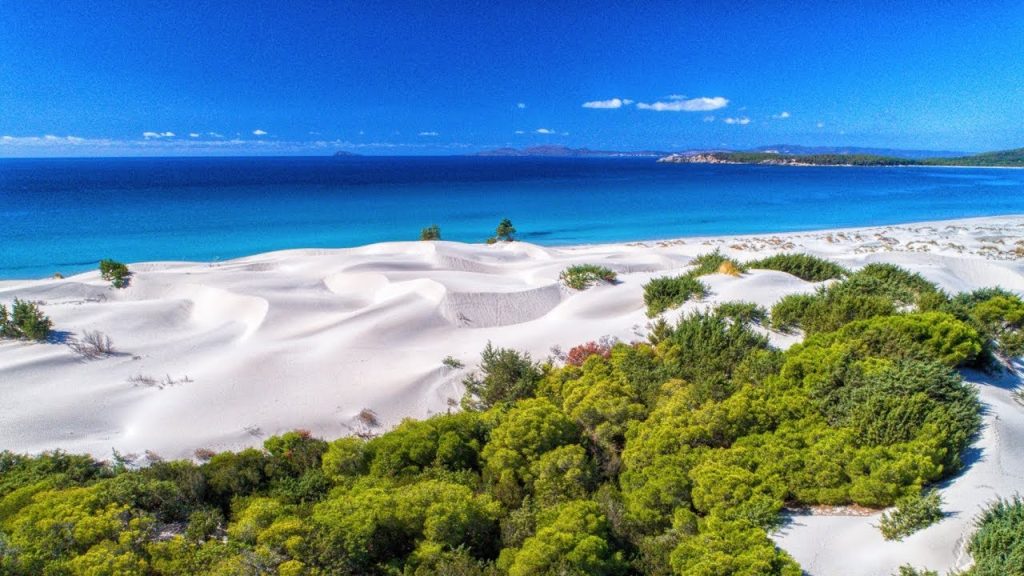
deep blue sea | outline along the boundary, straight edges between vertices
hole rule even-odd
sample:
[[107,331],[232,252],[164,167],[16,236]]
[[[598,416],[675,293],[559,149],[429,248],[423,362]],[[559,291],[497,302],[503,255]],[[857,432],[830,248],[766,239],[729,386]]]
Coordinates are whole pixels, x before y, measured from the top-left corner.
[[500,218],[511,218],[522,240],[548,245],[644,240],[697,235],[775,232],[896,223],[973,216],[1024,213],[1024,170],[932,168],[868,168],[658,164],[652,159],[570,159],[451,157],[314,157],[302,158],[23,159],[0,159],[0,278],[33,278],[92,269],[105,256],[123,261],[182,260],[214,261],[278,249],[302,247],[346,247],[382,241],[417,239],[421,228],[437,223],[445,239],[478,242],[492,235]]

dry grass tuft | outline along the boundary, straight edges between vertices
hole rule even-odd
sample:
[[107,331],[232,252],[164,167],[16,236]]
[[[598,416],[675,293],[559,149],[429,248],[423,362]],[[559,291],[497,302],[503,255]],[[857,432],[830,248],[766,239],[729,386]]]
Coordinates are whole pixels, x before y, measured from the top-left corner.
[[724,260],[719,266],[716,273],[737,277],[741,276],[741,270],[730,260]]

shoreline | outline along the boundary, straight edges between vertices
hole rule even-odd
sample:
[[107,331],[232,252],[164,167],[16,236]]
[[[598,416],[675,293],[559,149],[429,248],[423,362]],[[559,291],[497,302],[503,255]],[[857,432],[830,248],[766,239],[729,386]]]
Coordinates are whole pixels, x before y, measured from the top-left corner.
[[[1024,213],[1003,214],[934,220],[915,220],[892,223],[857,226],[822,228],[814,228],[805,230],[773,231],[733,234],[693,235],[672,236],[661,238],[585,243],[563,244],[545,244],[526,241],[516,242],[546,249],[567,250],[586,248],[672,243],[722,238],[745,239],[767,236],[792,236],[872,230],[886,228],[914,226],[940,226],[955,223],[965,224],[1002,219],[1024,219]],[[216,265],[283,252],[316,250],[325,251],[339,251],[364,249],[372,246],[424,242],[417,240],[394,240],[344,247],[299,247],[268,250],[221,260],[154,260],[127,262],[129,266],[168,264]],[[53,276],[35,277],[6,277],[0,273],[0,288],[9,283],[52,280]],[[485,243],[453,241],[444,241],[467,246],[486,246]],[[70,278],[91,272],[87,271],[68,274],[64,278]]]

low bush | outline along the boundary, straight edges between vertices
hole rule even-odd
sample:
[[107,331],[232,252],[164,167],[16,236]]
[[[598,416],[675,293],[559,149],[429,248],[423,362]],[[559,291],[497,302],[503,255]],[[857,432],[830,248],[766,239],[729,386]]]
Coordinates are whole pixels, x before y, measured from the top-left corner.
[[464,367],[464,363],[452,356],[448,354],[442,361],[443,365],[449,368],[456,369],[460,369]]
[[787,332],[799,327],[809,334],[833,331],[853,321],[895,314],[897,309],[893,301],[882,296],[860,293],[848,290],[836,290],[831,289],[819,289],[814,295],[798,294],[786,296],[774,305],[771,312],[771,324],[774,329]]
[[484,409],[532,396],[541,377],[540,367],[533,362],[529,354],[510,349],[496,348],[489,341],[481,354],[480,374],[474,373],[462,380],[466,390],[462,403],[464,408],[475,409]]
[[130,284],[132,274],[125,264],[109,259],[100,260],[99,267],[102,278],[110,282],[113,287],[118,289],[125,288]]
[[420,241],[436,241],[442,239],[441,234],[441,228],[435,224],[422,229],[420,235]]
[[984,510],[976,522],[978,530],[969,538],[967,549],[976,563],[968,573],[969,576],[1024,576],[1024,501],[1017,495],[1011,499],[997,501]]
[[918,274],[892,264],[882,263],[872,263],[850,274],[844,282],[834,285],[831,289],[835,291],[842,291],[884,297],[893,301],[896,306],[914,306],[926,299],[930,300],[941,293],[937,286]]
[[6,306],[0,304],[0,338],[33,340],[38,341],[45,341],[49,336],[52,330],[52,321],[44,314],[36,303],[15,299],[12,307],[9,312]]
[[766,309],[752,302],[736,301],[721,303],[714,311],[718,315],[743,324],[751,323],[760,325],[767,319],[768,313]]
[[609,283],[615,283],[617,276],[615,272],[605,267],[589,264],[580,264],[571,266],[562,271],[559,277],[567,286],[576,290],[582,290],[602,282]]
[[926,492],[914,494],[903,498],[897,501],[895,510],[883,513],[881,517],[879,527],[886,540],[899,540],[919,530],[927,527],[940,521],[943,517],[941,495],[933,489]]
[[690,275],[654,278],[644,286],[644,302],[647,307],[647,316],[653,317],[669,309],[676,308],[692,298],[703,298],[709,291],[707,286],[695,277]]
[[712,252],[696,256],[690,263],[693,267],[687,274],[696,277],[716,273],[723,273],[732,275],[736,275],[746,271],[745,267],[734,260],[727,258],[717,249]]
[[787,273],[810,282],[819,282],[831,279],[839,279],[845,276],[848,272],[845,268],[831,261],[811,255],[799,253],[779,254],[745,263],[747,268],[773,270]]
[[600,356],[606,358],[610,356],[612,346],[606,342],[601,342],[591,341],[584,344],[578,345],[570,349],[566,356],[566,364],[574,366],[582,366],[585,361],[592,356]]

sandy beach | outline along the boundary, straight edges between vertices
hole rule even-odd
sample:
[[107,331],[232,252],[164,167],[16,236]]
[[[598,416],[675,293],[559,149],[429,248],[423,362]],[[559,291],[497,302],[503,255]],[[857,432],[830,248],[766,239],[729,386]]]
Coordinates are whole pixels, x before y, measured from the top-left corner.
[[[162,262],[131,264],[135,274],[130,288],[114,291],[95,271],[63,279],[0,282],[0,303],[17,298],[38,301],[53,320],[59,341],[46,344],[0,342],[0,447],[24,453],[59,448],[108,458],[113,450],[142,456],[147,450],[166,458],[190,457],[197,448],[224,450],[260,444],[265,437],[300,427],[326,438],[385,430],[407,417],[419,418],[454,409],[462,394],[461,379],[473,369],[486,342],[523,350],[542,360],[557,346],[563,349],[606,336],[626,341],[643,339],[647,331],[641,286],[653,277],[682,272],[692,257],[716,249],[741,261],[781,252],[807,252],[855,268],[871,262],[889,262],[914,270],[952,292],[997,285],[1024,294],[1024,215],[802,233],[722,237],[554,248],[516,242],[488,246],[443,242],[385,243],[350,249],[281,251],[216,263]],[[875,526],[879,518],[834,511],[795,515],[776,538],[812,575],[885,575],[906,562],[942,571],[964,565],[963,541],[979,508],[996,496],[1009,496],[1024,485],[1024,407],[1012,400],[1016,377],[969,374],[986,406],[984,431],[975,443],[968,470],[942,487],[948,518],[900,543],[885,542]],[[788,294],[814,291],[816,285],[780,272],[753,270],[739,277],[713,275],[705,278],[713,293],[702,302],[692,302],[669,316],[727,301],[745,300],[768,306]],[[577,292],[560,285],[558,275],[568,264],[595,263],[616,270],[620,283]],[[59,340],[97,329],[113,338],[118,355],[86,361]],[[772,342],[785,348],[800,337],[771,333]],[[441,362],[449,355],[466,366],[458,369]]]

